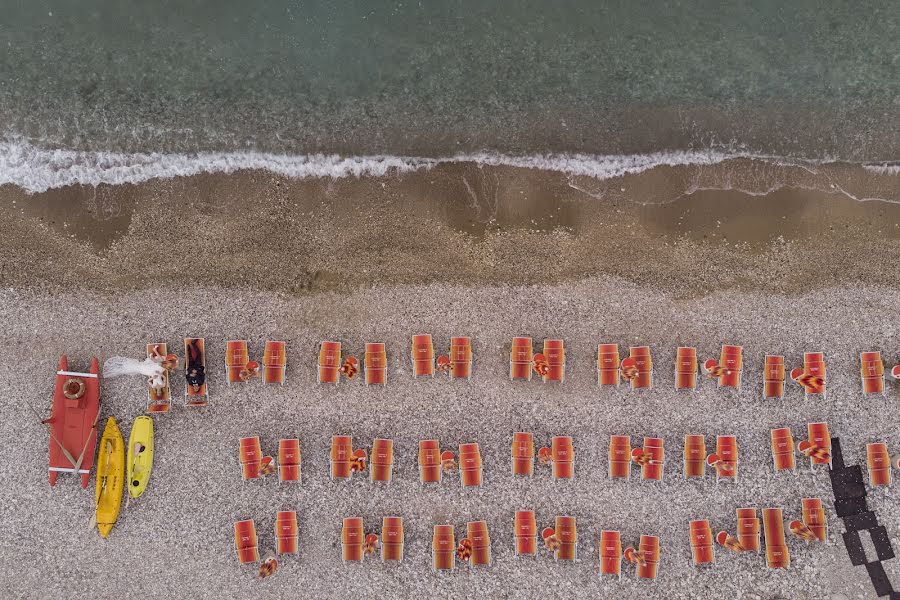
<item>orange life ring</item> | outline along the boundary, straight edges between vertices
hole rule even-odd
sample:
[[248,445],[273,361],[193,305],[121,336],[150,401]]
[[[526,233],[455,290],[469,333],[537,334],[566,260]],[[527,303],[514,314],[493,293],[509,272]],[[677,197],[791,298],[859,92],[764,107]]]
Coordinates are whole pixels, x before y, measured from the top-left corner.
[[81,398],[84,394],[85,390],[85,384],[83,379],[73,377],[66,380],[63,385],[63,394],[66,398],[74,400]]

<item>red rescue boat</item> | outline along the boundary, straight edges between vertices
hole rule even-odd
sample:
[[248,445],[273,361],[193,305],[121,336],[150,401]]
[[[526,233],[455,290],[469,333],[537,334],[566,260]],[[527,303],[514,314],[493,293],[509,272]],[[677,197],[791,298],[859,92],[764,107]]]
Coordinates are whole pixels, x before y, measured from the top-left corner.
[[53,487],[60,472],[80,474],[82,489],[87,487],[94,458],[97,435],[96,427],[99,414],[100,395],[99,374],[100,370],[97,358],[92,358],[89,373],[69,372],[67,358],[64,354],[60,359],[56,378],[51,417],[42,422],[50,426],[49,457],[49,483]]

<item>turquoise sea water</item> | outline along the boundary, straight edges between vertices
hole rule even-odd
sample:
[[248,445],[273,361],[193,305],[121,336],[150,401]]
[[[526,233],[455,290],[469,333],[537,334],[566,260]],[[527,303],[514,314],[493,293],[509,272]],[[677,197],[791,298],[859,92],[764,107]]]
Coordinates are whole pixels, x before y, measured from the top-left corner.
[[721,147],[771,154],[863,160],[896,160],[900,155],[900,5],[894,1],[851,2],[838,0],[729,2],[695,0],[651,2],[543,1],[306,1],[118,0],[44,1],[0,0],[0,135],[47,147],[133,152],[140,151],[254,150],[290,153],[394,154],[432,156],[481,151],[527,154],[558,152],[616,154]]

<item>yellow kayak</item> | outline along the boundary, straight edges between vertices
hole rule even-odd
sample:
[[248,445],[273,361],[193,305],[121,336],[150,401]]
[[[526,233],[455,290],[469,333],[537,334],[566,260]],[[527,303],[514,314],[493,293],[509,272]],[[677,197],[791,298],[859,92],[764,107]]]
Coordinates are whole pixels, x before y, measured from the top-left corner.
[[125,457],[124,440],[114,418],[110,417],[104,430],[97,453],[96,522],[100,534],[104,539],[108,536],[116,522],[120,511],[123,496]]
[[139,498],[144,492],[148,484],[153,463],[154,449],[154,439],[153,420],[147,416],[139,416],[135,420],[130,434],[127,451],[127,470],[128,492],[132,498]]

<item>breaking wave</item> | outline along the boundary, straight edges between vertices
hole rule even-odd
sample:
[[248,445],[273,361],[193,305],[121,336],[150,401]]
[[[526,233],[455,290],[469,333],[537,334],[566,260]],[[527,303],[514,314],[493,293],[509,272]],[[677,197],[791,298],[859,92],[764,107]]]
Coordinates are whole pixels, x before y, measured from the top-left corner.
[[[13,184],[32,194],[72,185],[136,184],[150,180],[218,173],[226,174],[244,170],[260,170],[291,178],[382,177],[430,169],[441,164],[472,163],[487,166],[502,166],[558,172],[573,178],[587,178],[600,181],[641,173],[660,166],[704,168],[739,159],[748,159],[771,168],[814,169],[818,166],[832,164],[821,161],[797,161],[747,153],[719,151],[678,151],[628,155],[553,154],[520,156],[490,153],[473,153],[440,158],[400,156],[283,155],[253,152],[207,152],[191,154],[167,153],[133,153],[97,152],[41,148],[23,140],[0,141],[0,185]],[[876,165],[863,165],[869,172],[883,176],[899,175],[897,164],[888,163]]]

